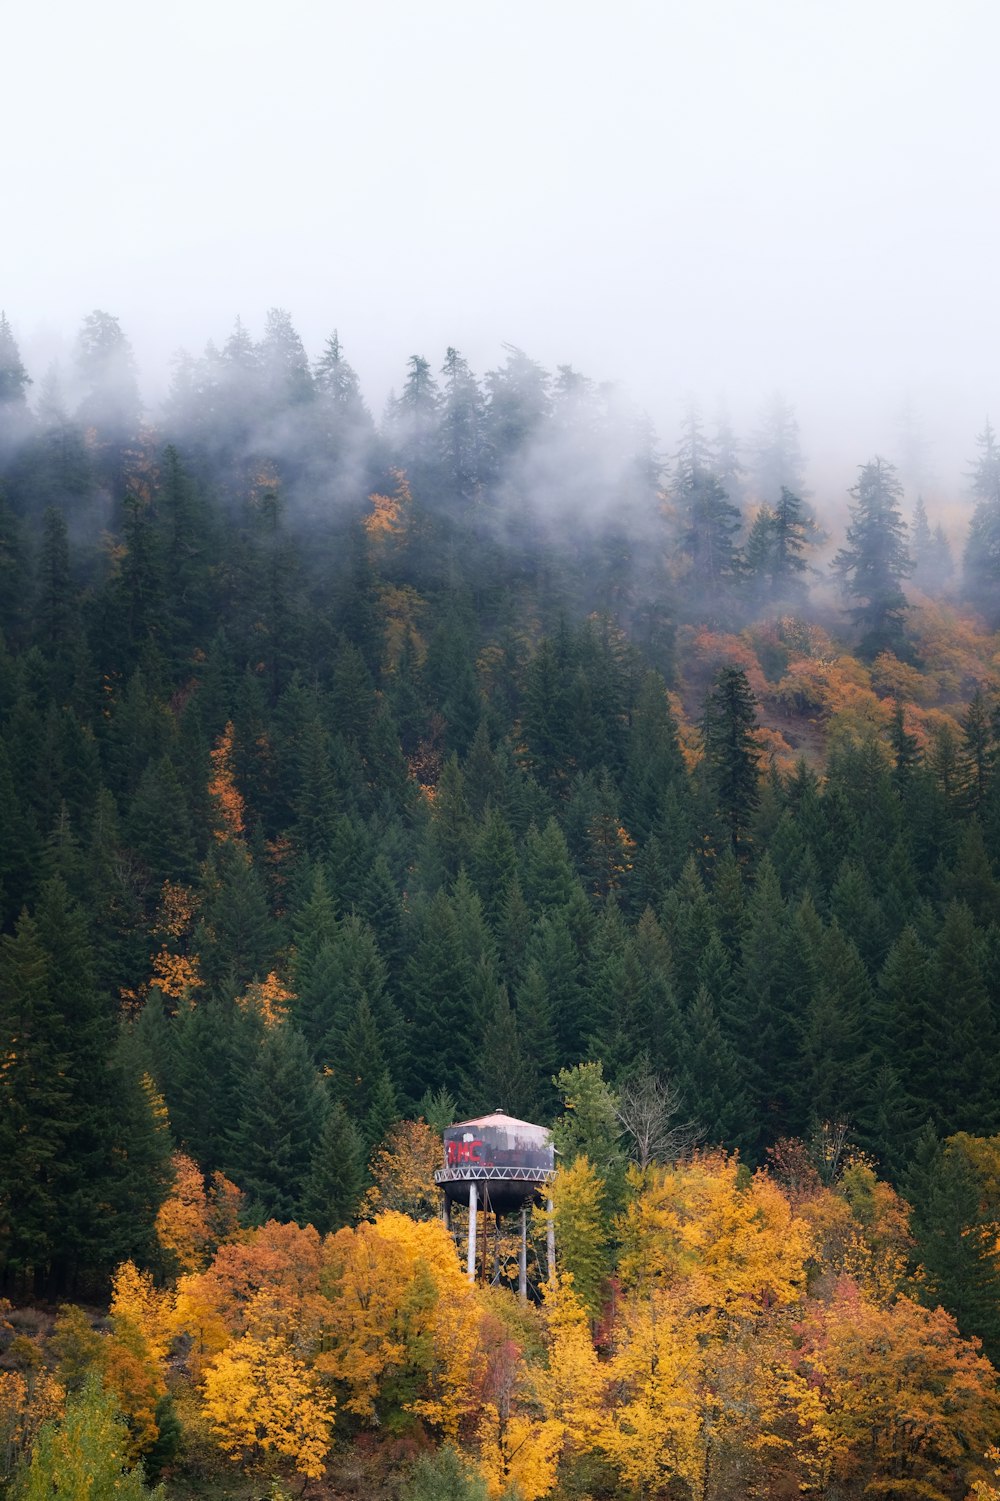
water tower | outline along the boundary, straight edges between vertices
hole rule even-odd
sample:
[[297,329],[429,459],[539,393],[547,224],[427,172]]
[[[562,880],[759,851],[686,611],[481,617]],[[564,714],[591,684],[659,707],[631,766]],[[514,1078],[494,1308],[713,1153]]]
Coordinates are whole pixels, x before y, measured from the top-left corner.
[[516,1119],[499,1110],[482,1117],[454,1124],[444,1131],[445,1165],[435,1172],[435,1180],[443,1192],[445,1222],[450,1224],[450,1210],[454,1202],[469,1206],[469,1230],[467,1268],[470,1281],[475,1279],[478,1210],[486,1213],[492,1211],[496,1217],[520,1209],[519,1291],[522,1298],[527,1297],[527,1207],[535,1197],[544,1195],[548,1203],[547,1261],[549,1278],[554,1274],[554,1236],[549,1188],[556,1171],[550,1129]]

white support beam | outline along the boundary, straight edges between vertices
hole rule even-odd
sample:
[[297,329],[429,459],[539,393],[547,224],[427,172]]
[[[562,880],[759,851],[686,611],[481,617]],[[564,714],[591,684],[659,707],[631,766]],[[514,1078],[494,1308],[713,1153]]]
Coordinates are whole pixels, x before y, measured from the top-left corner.
[[476,1274],[476,1247],[477,1229],[478,1195],[476,1182],[471,1182],[469,1189],[469,1225],[467,1263],[467,1273],[469,1281],[474,1283]]
[[521,1234],[519,1250],[519,1295],[522,1301],[526,1301],[527,1297],[527,1207],[522,1205],[521,1214]]

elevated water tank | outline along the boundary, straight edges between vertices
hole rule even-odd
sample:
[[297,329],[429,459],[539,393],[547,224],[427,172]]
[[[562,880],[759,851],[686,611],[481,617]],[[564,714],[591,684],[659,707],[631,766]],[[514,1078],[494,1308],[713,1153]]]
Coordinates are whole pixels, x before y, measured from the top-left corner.
[[549,1128],[516,1119],[497,1109],[489,1115],[451,1125],[444,1132],[444,1166],[434,1173],[448,1203],[470,1204],[470,1186],[476,1185],[478,1207],[488,1204],[495,1213],[503,1214],[519,1208],[545,1189],[555,1174],[554,1150]]

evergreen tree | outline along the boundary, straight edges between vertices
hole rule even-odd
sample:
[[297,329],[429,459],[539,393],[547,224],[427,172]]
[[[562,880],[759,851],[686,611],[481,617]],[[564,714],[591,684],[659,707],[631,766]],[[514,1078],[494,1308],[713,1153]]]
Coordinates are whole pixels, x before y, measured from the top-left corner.
[[5,424],[8,419],[9,410],[14,407],[23,407],[26,400],[26,389],[31,380],[22,362],[19,349],[10,324],[4,312],[0,311],[0,413]]
[[783,488],[797,495],[803,495],[804,462],[799,439],[799,425],[792,407],[780,393],[775,393],[764,407],[753,444],[751,469],[754,489],[765,503],[774,507]]
[[955,900],[947,906],[931,968],[934,1000],[922,1040],[922,1072],[933,1091],[935,1106],[934,1120],[943,1136],[960,1130],[987,1135],[1000,1128],[997,1067],[996,1030],[982,968],[982,942],[967,906]]
[[312,1170],[330,1106],[302,1034],[286,1023],[266,1027],[256,1057],[242,1084],[239,1112],[233,1126],[230,1153],[234,1178],[249,1198],[249,1212],[257,1220],[304,1220]]
[[962,720],[962,747],[960,753],[967,805],[975,812],[981,810],[985,803],[996,753],[994,730],[989,707],[981,688],[977,687]]
[[557,1058],[582,1060],[586,1057],[592,1029],[591,1018],[585,1007],[582,960],[565,912],[556,911],[540,918],[536,924],[525,954],[526,974],[534,967],[544,988],[556,1040]]
[[758,1132],[757,1151],[779,1137],[794,1133],[800,1084],[797,1020],[804,1006],[815,957],[810,950],[819,940],[816,928],[806,924],[790,925],[776,873],[767,855],[759,866],[756,883],[747,904],[747,925],[742,947],[738,981],[743,1003],[730,1021],[734,1043],[744,1064],[746,1085],[753,1101]]
[[261,1043],[263,1023],[258,1010],[222,1000],[182,1002],[165,1038],[155,1011],[147,1023],[146,1012],[157,1005],[157,993],[153,991],[139,1026],[158,1048],[160,1072],[156,1079],[165,1095],[172,1127],[179,1145],[207,1172],[221,1170],[231,1177],[242,1163],[232,1149],[231,1133],[240,1113],[247,1077],[254,1066]]
[[720,820],[726,832],[734,855],[743,855],[747,843],[751,817],[759,799],[758,768],[760,753],[752,734],[756,727],[755,701],[743,669],[727,667],[720,670],[705,704],[704,735],[709,781]]
[[353,1220],[364,1185],[364,1161],[362,1136],[340,1101],[336,1099],[329,1108],[312,1156],[309,1174],[303,1190],[302,1205],[303,1213],[322,1235],[334,1232]]
[[334,330],[333,334],[328,338],[322,354],[314,365],[314,384],[321,397],[326,399],[339,418],[349,420],[360,426],[370,424],[361,394],[359,378],[344,356],[338,332]]
[[903,612],[907,604],[902,583],[913,568],[907,545],[907,530],[898,506],[903,491],[894,467],[878,457],[861,467],[858,481],[850,492],[854,499],[844,547],[837,554],[833,564],[850,595],[861,602],[851,610],[855,623],[862,631],[861,652],[872,658],[881,650],[904,651]]
[[941,1304],[953,1314],[963,1335],[982,1339],[987,1356],[994,1360],[1000,1352],[1000,1273],[995,1248],[996,1202],[996,1178],[988,1185],[976,1168],[969,1137],[956,1136],[941,1143],[928,1126],[918,1139],[913,1161],[905,1182],[906,1195],[913,1206],[911,1224],[922,1274],[916,1284],[918,1296],[930,1306]]
[[96,309],[84,320],[76,345],[76,366],[84,393],[76,414],[81,426],[96,430],[99,471],[117,500],[124,495],[126,485],[127,451],[138,431],[141,409],[134,355],[117,317]]
[[750,1105],[743,1086],[743,1071],[738,1056],[722,1030],[708,990],[702,985],[685,1015],[679,1050],[679,1080],[686,1111],[701,1127],[708,1146],[720,1145],[732,1149],[744,1149],[749,1146],[752,1134]]
[[868,1043],[872,1032],[873,997],[867,973],[856,947],[834,918],[823,940],[817,958],[817,978],[802,1027],[802,1097],[799,1125],[843,1124],[855,1127],[864,1115],[870,1099],[872,1064]]
[[485,417],[482,394],[467,362],[454,347],[448,347],[441,373],[444,383],[441,399],[441,412],[439,436],[444,471],[455,502],[467,505],[475,500],[479,492],[484,443],[484,423]]
[[739,511],[730,501],[718,479],[706,468],[694,463],[682,465],[675,484],[675,496],[679,519],[679,545],[689,562],[689,573],[685,582],[690,611],[708,609],[711,619],[717,620],[722,613],[726,590],[735,583],[740,569],[735,540],[740,524]]
[[0,1043],[6,1063],[3,1072],[4,1100],[0,1118],[0,1251],[7,1282],[47,1268],[59,1249],[60,1194],[68,1187],[62,1166],[67,1116],[73,1105],[66,1050],[71,1041],[54,1006],[49,987],[46,956],[34,921],[24,912],[13,934],[4,937],[0,949]]
[[[31,1192],[30,1241],[19,1246],[19,1268],[33,1272],[37,1291],[61,1292],[86,1279],[106,1273],[120,1249],[114,1223],[106,1211],[121,1175],[124,1120],[111,1063],[115,1032],[113,1010],[97,990],[84,913],[58,878],[43,883],[33,924],[22,922],[6,960],[3,1006],[5,1035],[11,1039],[25,1033],[30,1078],[20,1069],[20,1099],[15,1098],[18,1139],[10,1171],[21,1172],[17,1164],[28,1141],[37,1143],[25,1156],[42,1174],[42,1182]],[[45,1071],[35,1079],[36,1066]]]
[[206,981],[217,992],[228,986],[233,994],[240,994],[249,983],[266,977],[273,955],[273,932],[264,889],[249,851],[240,840],[227,839],[215,844],[203,871],[201,917],[195,937]]
[[975,504],[963,555],[963,580],[966,596],[993,626],[1000,617],[1000,444],[988,419],[983,431],[977,438],[979,453],[971,472],[972,488]]
[[401,995],[403,1013],[409,1029],[406,1091],[414,1102],[427,1090],[454,1083],[464,1068],[471,1020],[469,986],[471,976],[462,952],[454,909],[443,891],[438,891],[422,908],[416,919],[416,939],[403,976]]

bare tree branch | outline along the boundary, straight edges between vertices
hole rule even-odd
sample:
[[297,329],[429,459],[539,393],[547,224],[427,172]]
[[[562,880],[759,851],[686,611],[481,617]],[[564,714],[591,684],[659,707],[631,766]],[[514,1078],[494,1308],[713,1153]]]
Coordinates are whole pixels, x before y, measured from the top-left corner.
[[645,1065],[623,1082],[618,1092],[615,1115],[630,1142],[630,1155],[642,1171],[653,1162],[671,1162],[695,1146],[702,1132],[695,1123],[676,1120],[682,1104],[680,1092],[672,1083],[653,1074]]

